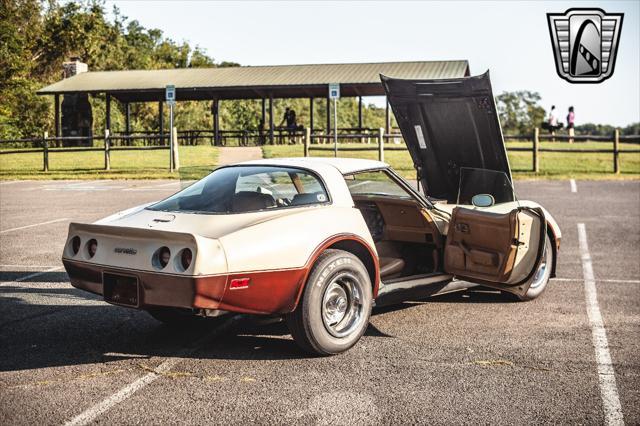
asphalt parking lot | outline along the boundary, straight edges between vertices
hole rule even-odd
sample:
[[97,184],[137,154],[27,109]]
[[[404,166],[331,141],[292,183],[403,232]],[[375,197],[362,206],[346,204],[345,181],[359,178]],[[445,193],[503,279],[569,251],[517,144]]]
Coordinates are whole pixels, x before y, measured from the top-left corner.
[[[569,181],[517,181],[519,198],[537,200],[553,214],[564,231],[557,276],[541,299],[521,304],[499,293],[470,291],[375,310],[368,331],[359,344],[345,354],[328,358],[310,358],[297,349],[283,324],[272,319],[241,317],[213,322],[201,330],[176,331],[162,325],[141,312],[112,306],[71,287],[59,260],[69,221],[91,221],[123,209],[169,195],[179,187],[176,182],[158,181],[0,182],[0,424],[119,423],[235,423],[286,424],[472,423],[489,424],[560,423],[600,424],[612,418],[610,411],[617,399],[625,424],[640,424],[640,181],[593,182],[579,180],[573,189]],[[612,364],[603,358],[602,332],[593,316],[594,308],[601,314]],[[597,303],[585,291],[590,280],[584,264],[590,259],[595,279]]]

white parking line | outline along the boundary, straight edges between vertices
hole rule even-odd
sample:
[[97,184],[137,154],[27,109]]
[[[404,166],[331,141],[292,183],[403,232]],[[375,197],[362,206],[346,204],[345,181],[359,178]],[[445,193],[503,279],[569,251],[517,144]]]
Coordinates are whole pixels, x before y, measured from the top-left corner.
[[141,192],[156,191],[169,192],[178,188],[150,188],[140,187],[142,188],[126,188],[121,190],[124,191]]
[[19,269],[28,268],[36,268],[40,269],[45,268],[54,268],[58,266],[50,265],[27,265],[7,264],[0,264],[0,268],[21,268]]
[[45,274],[51,272],[57,271],[62,269],[62,267],[58,266],[46,270],[29,274],[25,276],[20,277],[14,280],[5,282],[1,282],[0,285],[10,283],[22,282]]
[[[624,279],[598,279],[599,282],[612,283],[621,283],[640,284],[640,280]],[[580,282],[584,281],[584,279],[572,278],[552,278],[552,280],[557,281],[562,281],[566,282],[575,281],[580,281]]]
[[101,415],[116,405],[122,402],[138,391],[156,380],[169,371],[185,357],[190,355],[196,351],[203,345],[216,336],[231,326],[240,317],[232,317],[223,323],[218,327],[197,341],[191,346],[182,350],[173,357],[167,359],[151,372],[141,377],[95,405],[91,407],[64,424],[67,426],[74,425],[85,425],[91,423]]
[[55,223],[70,220],[67,218],[59,218],[61,219],[57,219],[49,221],[18,227],[0,231],[0,234],[29,228],[43,225]]
[[571,192],[573,193],[577,193],[577,185],[575,179],[570,179],[570,184]]
[[137,187],[128,188],[124,188],[123,191],[169,191],[173,189],[167,187],[172,187],[180,188],[181,181],[171,181],[173,182],[158,184],[141,186]]
[[580,252],[582,261],[587,312],[592,332],[593,345],[595,350],[599,382],[605,417],[605,425],[624,425],[623,415],[617,389],[614,370],[608,346],[606,331],[597,300],[597,292],[591,256],[588,247],[585,223],[577,223]]

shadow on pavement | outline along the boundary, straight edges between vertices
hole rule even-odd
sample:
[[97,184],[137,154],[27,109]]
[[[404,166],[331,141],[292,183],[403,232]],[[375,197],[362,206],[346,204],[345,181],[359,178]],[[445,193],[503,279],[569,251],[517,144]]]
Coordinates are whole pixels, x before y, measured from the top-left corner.
[[38,271],[0,271],[0,282],[15,282],[15,280],[34,274],[36,275],[27,279],[23,279],[19,282],[27,283],[34,282],[59,283],[61,282],[68,283],[69,277],[65,271],[56,271],[41,273]]
[[[101,298],[73,288],[32,288],[5,284],[0,287],[0,371],[9,371],[110,362],[129,359],[181,356],[185,349],[224,323],[224,318],[213,318],[196,327],[177,329],[159,323],[143,311],[108,305]],[[312,357],[300,350],[291,338],[285,322],[277,318],[256,316],[243,316],[230,327],[204,344],[189,357],[209,359],[258,360],[282,360]],[[469,291],[435,297],[426,302],[406,302],[374,309],[373,316],[420,306],[426,303],[504,303],[513,300],[499,292],[481,291]],[[370,324],[364,336],[394,338]],[[49,283],[64,273],[53,272],[42,276]]]

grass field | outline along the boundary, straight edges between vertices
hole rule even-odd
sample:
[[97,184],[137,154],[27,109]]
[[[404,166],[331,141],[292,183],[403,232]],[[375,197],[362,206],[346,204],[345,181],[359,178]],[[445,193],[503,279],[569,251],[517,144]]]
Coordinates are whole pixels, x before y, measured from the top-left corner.
[[[635,152],[620,154],[621,173],[617,175],[613,174],[613,154],[603,153],[554,153],[540,152],[539,157],[540,173],[536,174],[531,171],[532,163],[532,152],[508,152],[510,164],[515,178],[538,178],[563,179],[569,178],[588,179],[631,179],[640,178],[640,146],[636,144],[626,144],[620,143],[620,150],[631,150]],[[415,178],[415,169],[407,151],[385,151],[385,161],[404,176],[408,178]],[[612,143],[602,142],[565,143],[557,142],[542,142],[539,147],[553,149],[612,149]],[[283,157],[294,157],[303,155],[303,147],[299,145],[272,146],[268,145],[263,147],[263,154],[265,158]],[[378,159],[377,149],[373,151],[339,152],[339,157]],[[507,142],[507,147],[532,147],[532,142]],[[333,156],[333,151],[317,151],[311,150],[311,156]],[[345,144],[344,146],[364,146],[361,144]],[[390,144],[384,146],[403,146]],[[372,144],[373,149],[378,146]],[[329,147],[333,145],[323,145]]]
[[[0,180],[27,179],[155,179],[178,178],[188,179],[203,176],[217,164],[218,154],[217,147],[204,146],[181,146],[179,150],[181,168],[180,173],[171,174],[168,170],[168,151],[111,151],[111,171],[103,170],[105,155],[101,152],[90,152],[70,153],[50,152],[49,157],[50,172],[42,172],[43,153],[27,153],[0,155]],[[640,145],[621,143],[620,149],[635,151],[620,154],[621,174],[613,174],[612,153],[540,153],[540,174],[531,173],[532,156],[530,152],[509,152],[510,164],[516,178],[583,179],[640,179]],[[385,161],[406,177],[414,178],[416,173],[407,151],[385,151]],[[263,147],[264,158],[285,157],[298,157],[303,155],[303,145],[268,145]],[[541,148],[558,149],[612,149],[612,142],[589,142],[569,144],[565,142],[541,142]],[[339,156],[360,158],[377,159],[376,145],[372,144],[373,151],[339,152]],[[531,147],[531,142],[508,142],[506,147]],[[333,151],[311,151],[312,156],[333,156]],[[365,146],[361,144],[345,144],[341,146]],[[403,145],[388,144],[395,147]]]
[[13,179],[166,179],[202,175],[205,170],[210,170],[217,164],[218,154],[217,147],[204,146],[179,146],[180,173],[170,173],[168,169],[169,157],[169,150],[131,151],[111,151],[111,171],[104,171],[104,152],[79,152],[74,153],[54,152],[49,152],[49,172],[42,172],[43,156],[42,152],[0,155],[0,179],[6,180]]

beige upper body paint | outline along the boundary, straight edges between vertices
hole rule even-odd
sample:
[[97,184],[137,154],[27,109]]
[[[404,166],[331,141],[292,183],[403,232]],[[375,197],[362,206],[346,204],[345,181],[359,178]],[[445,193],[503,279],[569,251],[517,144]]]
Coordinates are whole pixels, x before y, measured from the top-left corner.
[[[365,241],[375,254],[375,245],[363,217],[355,207],[341,169],[324,161],[287,160],[248,162],[243,164],[262,164],[303,167],[315,172],[324,181],[329,197],[329,202],[315,205],[276,208],[247,213],[199,214],[147,210],[145,205],[112,215],[93,224],[71,223],[63,258],[100,265],[136,270],[195,276],[256,271],[302,268],[307,263],[316,249],[326,240],[337,235],[354,235]],[[154,255],[162,246],[169,247],[172,259],[163,269],[154,260]],[[192,251],[194,260],[187,270],[182,270],[179,254],[186,247]],[[88,256],[87,244],[90,239],[98,240],[98,249],[93,259]],[[71,249],[71,239],[76,236],[81,238],[81,249],[75,256]],[[385,163],[371,162],[374,167]]]

